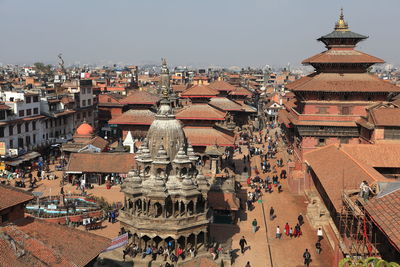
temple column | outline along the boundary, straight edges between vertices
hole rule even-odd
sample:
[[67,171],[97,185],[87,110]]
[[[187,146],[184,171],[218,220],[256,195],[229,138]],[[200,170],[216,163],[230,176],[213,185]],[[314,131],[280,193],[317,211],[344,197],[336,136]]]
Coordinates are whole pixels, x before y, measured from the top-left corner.
[[197,214],[197,202],[198,201],[194,202],[194,208],[193,213],[196,214]]
[[184,236],[184,247],[183,249],[186,253],[187,247],[187,236]]
[[163,209],[162,213],[164,218],[168,217],[167,216],[166,208],[166,204],[164,204],[163,206],[162,204],[162,209]]
[[175,202],[173,202],[172,209],[172,217],[175,217]]
[[179,201],[178,204],[178,217],[180,217],[181,213],[181,201]]
[[194,237],[194,248],[197,252],[197,234],[195,234]]

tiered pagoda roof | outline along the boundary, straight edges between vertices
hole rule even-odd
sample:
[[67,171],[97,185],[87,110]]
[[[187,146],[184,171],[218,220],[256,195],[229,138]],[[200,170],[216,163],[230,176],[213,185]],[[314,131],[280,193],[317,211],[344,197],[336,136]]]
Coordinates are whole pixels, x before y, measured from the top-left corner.
[[176,114],[176,118],[182,120],[210,120],[221,121],[225,120],[226,114],[226,112],[223,112],[207,104],[194,104],[187,107],[180,111]]
[[225,81],[219,80],[218,80],[209,84],[208,87],[209,87],[216,90],[220,91],[224,91],[228,92],[233,91],[238,87],[236,87]]
[[206,85],[194,85],[183,92],[181,93],[181,97],[188,98],[194,97],[195,98],[209,98],[216,97],[218,94],[219,96],[219,91],[216,90]]
[[114,118],[109,121],[109,124],[124,125],[151,125],[155,118],[156,113],[148,109],[140,110],[132,110],[134,109],[127,111],[122,114],[119,116]]

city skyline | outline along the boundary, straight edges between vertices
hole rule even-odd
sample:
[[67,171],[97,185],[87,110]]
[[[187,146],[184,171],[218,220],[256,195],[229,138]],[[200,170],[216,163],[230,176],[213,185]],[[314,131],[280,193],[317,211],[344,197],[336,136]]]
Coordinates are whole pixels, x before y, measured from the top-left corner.
[[205,0],[201,5],[182,1],[168,2],[154,1],[134,3],[122,0],[117,4],[104,1],[94,1],[59,3],[46,0],[33,3],[27,2],[2,0],[0,4],[0,21],[8,27],[2,27],[2,35],[5,39],[0,43],[0,62],[4,64],[30,64],[38,61],[53,64],[57,63],[57,54],[63,53],[66,65],[77,64],[97,64],[101,65],[114,64],[158,64],[160,57],[166,57],[170,65],[189,65],[197,67],[220,66],[261,67],[267,64],[275,66],[283,66],[289,63],[293,66],[300,66],[303,59],[324,50],[323,44],[316,41],[319,37],[332,31],[339,14],[340,7],[344,8],[345,19],[349,24],[350,30],[371,37],[358,45],[358,49],[377,56],[394,65],[399,65],[400,57],[396,51],[400,38],[390,33],[390,26],[397,22],[394,6],[399,5],[395,0],[387,0],[385,5],[376,6],[375,2],[370,0],[338,1],[334,3],[313,0],[307,1],[292,1],[288,0],[276,2],[262,1],[243,2],[239,1],[222,1],[215,3]]

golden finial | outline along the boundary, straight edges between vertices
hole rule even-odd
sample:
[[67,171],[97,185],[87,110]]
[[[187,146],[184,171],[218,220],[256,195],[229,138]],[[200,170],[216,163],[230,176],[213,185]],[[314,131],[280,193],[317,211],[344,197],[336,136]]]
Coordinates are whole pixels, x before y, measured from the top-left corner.
[[341,8],[341,11],[339,20],[336,22],[335,27],[335,31],[349,31],[348,24],[345,22],[343,12],[343,8]]

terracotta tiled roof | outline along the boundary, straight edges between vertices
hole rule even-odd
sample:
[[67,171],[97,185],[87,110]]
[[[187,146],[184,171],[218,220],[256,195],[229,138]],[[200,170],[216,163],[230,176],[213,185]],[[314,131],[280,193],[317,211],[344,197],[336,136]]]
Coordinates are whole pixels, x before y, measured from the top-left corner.
[[17,221],[13,224],[0,228],[0,232],[3,236],[6,235],[10,237],[14,240],[17,250],[26,252],[23,256],[17,258],[14,250],[7,240],[0,238],[0,264],[3,266],[64,266],[69,267],[84,266],[96,257],[111,244],[111,240],[94,234],[41,220],[36,220],[30,217]]
[[236,90],[237,87],[236,87],[225,81],[215,81],[211,83],[208,86],[213,89],[220,91],[231,91]]
[[235,138],[214,128],[210,127],[196,127],[188,126],[183,129],[188,140],[193,146],[210,146],[214,145],[223,146],[234,146]]
[[208,197],[207,197],[210,207],[214,209],[219,210],[235,211],[239,210],[240,206],[239,200],[234,193],[213,192],[211,191],[209,192],[208,193]]
[[214,97],[218,95],[219,93],[220,92],[214,89],[213,89],[206,85],[194,85],[183,92],[181,93],[181,97]]
[[186,90],[187,89],[187,85],[185,84],[180,84],[176,85],[172,85],[172,87],[173,91],[178,92],[182,92]]
[[102,151],[108,146],[108,141],[102,138],[102,137],[97,136],[95,137],[88,142],[87,144],[90,144],[98,148]]
[[342,74],[336,73],[314,73],[307,76],[305,76],[287,85],[287,89],[294,91],[314,91],[337,92],[400,92],[400,87],[394,85],[389,82],[380,79],[374,75],[366,73],[346,73]]
[[27,192],[9,186],[1,185],[0,186],[0,211],[13,206],[30,201],[34,198],[33,195]]
[[337,146],[339,145],[330,145],[325,147],[308,152],[304,154],[305,161],[311,166],[323,188],[337,211],[340,211],[341,205],[342,205],[341,196],[343,189],[347,190],[358,189],[362,181],[365,180],[370,183],[377,181],[382,181],[386,182],[390,181],[378,172],[371,166],[364,163],[354,155],[349,154],[346,150]]
[[239,111],[243,110],[243,109],[242,105],[234,101],[224,97],[214,97],[216,98],[212,98],[209,102],[210,105],[225,111]]
[[226,112],[223,112],[207,104],[193,104],[183,109],[176,114],[176,118],[182,120],[214,120],[221,121],[225,120],[226,114]]
[[353,49],[337,49],[333,48],[316,55],[304,60],[302,64],[325,63],[381,63],[385,62],[381,59]]
[[373,121],[376,126],[395,126],[400,127],[400,108],[379,108],[375,109],[372,109],[370,112],[371,118],[372,116]]
[[120,100],[121,103],[126,104],[140,104],[153,105],[157,104],[160,100],[161,99],[157,96],[144,91],[134,90],[136,91],[132,91],[132,93],[125,98]]
[[141,110],[136,110],[132,109],[130,110],[125,112],[119,116],[112,119],[107,123],[112,124],[117,124],[136,125],[151,125],[155,118],[156,114],[152,111],[147,109]]
[[0,110],[8,110],[11,108],[9,106],[3,103],[0,103]]
[[354,158],[363,163],[370,166],[375,167],[400,168],[400,144],[362,144],[364,145],[356,144],[346,144],[342,146],[342,150]]
[[229,93],[230,95],[234,95],[249,96],[249,97],[252,96],[252,93],[248,90],[242,87],[237,87],[237,88]]
[[135,162],[134,155],[130,153],[72,153],[69,160],[67,167],[67,171],[72,172],[81,172],[104,173],[128,173],[134,166]]
[[372,219],[384,233],[395,247],[400,251],[400,189],[391,193],[380,198],[374,198],[366,202],[365,206],[364,206],[367,212],[371,217]]
[[238,103],[242,106],[242,110],[245,112],[247,112],[252,113],[257,112],[256,108],[252,106],[245,104],[244,101],[240,100],[237,100],[236,103]]

